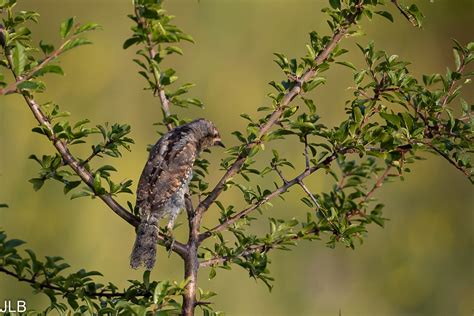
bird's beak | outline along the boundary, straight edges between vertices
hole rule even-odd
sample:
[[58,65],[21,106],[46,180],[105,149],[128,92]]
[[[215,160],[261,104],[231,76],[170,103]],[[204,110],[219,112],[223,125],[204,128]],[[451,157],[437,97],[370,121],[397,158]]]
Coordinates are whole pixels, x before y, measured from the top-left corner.
[[214,142],[214,145],[219,146],[225,148],[225,146],[221,140],[220,139],[216,139]]

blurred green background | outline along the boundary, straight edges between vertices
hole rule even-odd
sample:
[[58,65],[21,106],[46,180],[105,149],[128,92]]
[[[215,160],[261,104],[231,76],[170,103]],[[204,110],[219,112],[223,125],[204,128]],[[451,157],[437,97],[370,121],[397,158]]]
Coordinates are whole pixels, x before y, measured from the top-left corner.
[[[458,171],[440,158],[426,155],[430,159],[418,163],[406,177],[406,182],[387,185],[376,194],[386,204],[385,215],[391,219],[384,229],[372,226],[365,242],[354,251],[340,247],[331,251],[322,241],[302,242],[293,252],[273,252],[271,268],[276,279],[274,290],[270,294],[264,285],[248,278],[244,270],[220,271],[215,279],[208,281],[206,269],[200,273],[201,287],[218,293],[215,307],[232,315],[379,315],[472,315],[474,305],[473,210],[474,201],[472,186]],[[176,23],[195,38],[196,45],[184,44],[185,56],[169,58],[168,63],[177,69],[182,82],[195,82],[198,86],[191,92],[206,104],[206,109],[187,111],[186,117],[206,116],[217,124],[226,143],[233,144],[230,132],[245,127],[245,121],[239,117],[240,112],[255,113],[257,107],[268,104],[269,81],[283,79],[272,59],[272,52],[281,52],[294,57],[304,55],[309,31],[328,32],[321,10],[326,0],[177,0],[166,3],[166,9],[177,16]],[[140,278],[142,273],[128,269],[128,258],[134,237],[134,231],[98,200],[80,199],[71,201],[63,195],[60,184],[50,182],[36,194],[27,180],[36,175],[37,165],[26,158],[32,153],[41,154],[54,152],[44,137],[29,132],[36,122],[18,95],[0,98],[0,202],[8,203],[10,208],[0,210],[0,225],[13,238],[23,239],[40,255],[64,256],[74,269],[83,268],[102,271],[105,279],[124,286],[127,279]],[[67,74],[63,77],[47,77],[48,91],[39,97],[40,101],[53,101],[72,113],[72,121],[87,117],[94,123],[115,122],[131,124],[136,145],[119,160],[105,160],[120,169],[115,179],[132,178],[136,183],[147,155],[145,147],[157,139],[153,123],[160,120],[159,102],[142,89],[144,83],[132,61],[135,49],[122,50],[121,45],[130,33],[131,22],[125,17],[131,10],[131,1],[113,0],[22,0],[18,8],[38,11],[41,15],[40,24],[32,26],[36,43],[40,39],[57,42],[59,22],[71,16],[77,16],[79,21],[101,23],[103,30],[89,35],[95,44],[67,53],[60,61]],[[426,16],[423,29],[414,29],[390,7],[396,18],[395,25],[380,17],[364,24],[367,36],[346,41],[342,46],[355,52],[344,57],[362,66],[362,59],[355,46],[356,41],[364,44],[372,38],[378,47],[412,62],[411,70],[415,74],[444,72],[447,65],[452,66],[451,37],[463,43],[473,39],[474,0],[416,1]],[[332,126],[344,117],[344,100],[350,96],[351,72],[345,67],[334,67],[328,74],[328,84],[315,90],[314,96],[324,123]],[[45,296],[31,294],[31,289],[2,274],[0,278],[0,298],[27,298],[29,308],[42,308],[46,302]],[[175,255],[168,258],[162,250],[152,276],[157,279],[181,280],[182,267]],[[295,188],[285,204],[279,203],[263,216],[305,216]],[[328,188],[327,177],[317,176],[306,182],[315,193]],[[284,149],[289,156],[299,160],[298,150],[288,144]],[[470,86],[465,92],[465,98],[472,103],[474,94]],[[239,196],[230,194],[225,201],[238,203]],[[213,184],[222,173],[217,171],[209,176]],[[85,147],[75,152],[84,155],[90,149]],[[207,216],[214,222],[216,209]],[[267,230],[266,224],[261,224],[262,234]]]

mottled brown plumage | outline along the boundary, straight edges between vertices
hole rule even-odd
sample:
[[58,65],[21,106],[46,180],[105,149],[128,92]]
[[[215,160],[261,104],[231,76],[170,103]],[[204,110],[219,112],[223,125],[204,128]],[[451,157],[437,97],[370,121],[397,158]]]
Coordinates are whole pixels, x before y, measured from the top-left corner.
[[138,227],[136,240],[132,251],[130,264],[132,268],[137,268],[143,264],[148,271],[153,268],[156,258],[156,246],[158,238],[157,222],[165,216],[169,216],[168,229],[171,233],[176,218],[181,210],[185,207],[184,196],[188,189],[188,185],[192,177],[192,169],[196,158],[202,150],[213,145],[222,145],[218,131],[210,121],[203,119],[199,119],[175,128],[161,137],[151,150],[149,157],[140,178],[137,190],[137,198],[136,205],[139,210],[141,221]]

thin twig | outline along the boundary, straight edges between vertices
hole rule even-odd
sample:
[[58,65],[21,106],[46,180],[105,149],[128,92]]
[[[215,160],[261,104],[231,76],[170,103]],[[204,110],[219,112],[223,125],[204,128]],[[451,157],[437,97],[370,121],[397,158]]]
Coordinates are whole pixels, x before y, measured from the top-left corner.
[[295,241],[300,239],[308,237],[309,234],[317,234],[320,232],[316,227],[314,230],[308,231],[306,235],[302,236],[297,234],[288,239],[280,240],[271,244],[256,245],[252,245],[247,248],[238,254],[231,255],[225,256],[217,256],[213,258],[206,260],[200,262],[199,267],[208,267],[213,266],[234,260],[234,259],[239,258],[245,257],[253,253],[258,252],[266,253],[267,252],[278,247],[280,245],[289,241]]
[[310,160],[308,150],[308,146],[307,135],[305,135],[304,138],[304,150],[305,162],[305,166],[306,170],[310,168]]
[[[160,83],[160,76],[159,74],[153,65],[149,65],[153,68],[152,69],[153,78],[155,82],[154,95],[159,97],[164,115],[164,122],[170,115],[170,102],[166,95],[165,89]],[[134,9],[137,20],[138,25],[144,30],[146,30],[146,49],[151,60],[154,60],[157,54],[153,41],[152,34],[149,30],[148,32],[148,27],[146,19],[140,14],[139,9],[136,3]],[[169,132],[174,126],[170,123],[165,124]]]
[[396,6],[399,11],[413,26],[418,27],[419,27],[418,23],[414,17],[406,12],[406,9],[402,8],[402,7],[398,2],[397,0],[391,0],[394,5]]
[[381,187],[385,180],[389,175],[389,173],[391,170],[393,166],[392,165],[388,165],[384,172],[377,180],[372,188],[365,196],[363,202],[367,202],[371,197],[377,189]]
[[317,210],[321,210],[321,207],[319,203],[315,197],[311,192],[306,186],[302,180],[298,182],[298,184],[310,198],[312,201],[316,206]]
[[283,184],[287,184],[288,182],[284,176],[282,172],[277,166],[273,165],[272,166],[273,170],[275,170],[280,178],[282,180]]
[[40,63],[36,67],[32,68],[29,72],[20,76],[17,73],[15,82],[12,83],[4,89],[0,89],[0,95],[7,95],[13,93],[17,91],[20,84],[29,80],[40,70],[56,58],[63,53],[64,47],[72,41],[77,36],[73,36],[67,40],[57,49],[50,54]]
[[471,175],[470,171],[469,171],[464,168],[460,166],[448,155],[434,146],[431,142],[426,142],[417,142],[428,147],[440,155],[448,161],[448,162],[454,166],[470,179]]
[[[457,81],[458,80],[451,79],[451,82],[447,90],[447,92],[445,96],[441,99],[441,108],[443,109],[446,107],[447,103],[453,92],[453,90]],[[465,62],[464,57],[462,57],[462,60],[460,65],[456,70],[456,72],[462,74],[466,65]],[[442,112],[441,111],[437,113],[436,117],[438,118],[440,117]]]
[[[389,175],[390,170],[392,169],[393,165],[389,164],[386,168],[383,174],[379,177],[377,179],[372,188],[364,195],[362,201],[358,203],[360,205],[369,201],[369,200],[378,188],[382,187],[382,186],[386,179]],[[353,217],[357,215],[363,217],[367,216],[364,210],[363,212],[360,208],[356,208],[348,213],[346,215],[348,219]]]

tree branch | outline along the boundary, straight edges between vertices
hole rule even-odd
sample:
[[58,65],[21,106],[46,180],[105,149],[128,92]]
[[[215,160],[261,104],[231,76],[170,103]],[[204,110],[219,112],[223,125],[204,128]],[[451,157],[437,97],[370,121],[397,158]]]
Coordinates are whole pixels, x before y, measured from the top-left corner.
[[186,198],[186,209],[188,217],[189,232],[188,239],[186,246],[186,255],[183,256],[184,262],[184,279],[188,281],[183,293],[183,297],[182,316],[193,316],[197,300],[196,294],[197,290],[197,281],[199,266],[199,262],[197,257],[199,245],[199,234],[200,218],[196,217],[191,200],[188,195]]
[[391,170],[393,166],[392,165],[388,165],[383,174],[378,178],[376,182],[372,188],[365,196],[363,202],[367,202],[371,197],[377,189],[381,187],[385,180],[389,175],[389,173]]
[[[303,236],[296,234],[290,238],[286,239],[279,240],[271,244],[255,245],[250,246],[237,255],[219,256],[206,260],[204,260],[199,263],[199,267],[209,267],[231,261],[238,258],[245,257],[253,253],[258,252],[266,253],[271,250],[276,248],[280,245],[287,242],[292,241],[302,240]],[[318,234],[319,230],[315,228],[311,231],[308,231],[304,238],[307,238],[309,234]]]
[[[92,174],[80,164],[80,163],[70,152],[65,142],[57,137],[51,125],[51,123],[41,109],[39,105],[31,95],[26,91],[19,91],[36,119],[41,126],[45,126],[49,132],[48,138],[61,156],[63,161],[77,174],[86,185],[94,191],[94,178]],[[138,218],[124,208],[113,198],[111,194],[107,193],[98,196],[112,211],[131,225],[137,227],[140,221]],[[9,52],[5,51],[5,53],[9,67],[16,81],[22,80],[14,71],[12,57]],[[176,241],[173,245],[173,250],[181,256],[183,256],[186,252],[186,246]],[[160,234],[158,237],[160,244],[164,244],[167,238]]]
[[[149,64],[152,69],[153,78],[155,82],[154,95],[159,97],[164,115],[164,122],[170,115],[170,102],[166,95],[164,88],[160,83],[160,76],[155,65]],[[146,19],[140,13],[139,7],[135,1],[134,5],[134,9],[135,15],[137,19],[137,24],[144,30],[146,30],[146,49],[151,60],[154,60],[157,54],[154,43],[153,44],[152,32],[148,30],[148,27]],[[165,124],[169,132],[174,126],[170,123]]]
[[314,166],[304,170],[301,174],[294,178],[288,181],[283,185],[272,192],[259,201],[253,204],[236,214],[230,217],[222,223],[207,231],[200,234],[199,239],[201,242],[211,236],[215,233],[223,230],[230,226],[243,217],[247,215],[251,212],[263,205],[273,198],[285,192],[294,185],[301,183],[303,179],[312,174],[318,170],[329,165],[332,161],[336,159],[337,155],[350,152],[351,151],[343,149],[338,152],[334,152],[318,164]]
[[346,23],[338,30],[334,34],[329,42],[322,51],[320,51],[314,61],[314,67],[307,70],[297,82],[291,90],[286,94],[277,108],[272,114],[266,123],[260,127],[259,134],[257,139],[247,144],[238,157],[217,184],[212,191],[198,206],[196,210],[197,213],[203,213],[207,211],[211,205],[217,198],[223,190],[227,181],[232,177],[239,172],[243,164],[244,164],[251,149],[258,145],[261,139],[279,120],[286,106],[297,96],[301,93],[302,88],[302,84],[310,80],[317,74],[318,66],[325,62],[337,45],[346,34],[352,24],[354,24],[362,9],[362,3],[356,12],[350,15],[346,19]]
[[471,175],[472,176],[470,171],[460,166],[447,154],[440,150],[434,145],[430,142],[426,141],[422,142],[416,141],[414,142],[419,143],[426,146],[443,157],[445,159],[452,165],[470,179]]
[[[0,272],[4,273],[17,279],[18,281],[28,283],[36,289],[41,289],[39,290],[48,289],[59,292],[65,296],[71,293],[75,293],[75,291],[62,288],[58,286],[48,283],[46,279],[44,282],[40,282],[36,281],[34,277],[28,278],[23,277],[16,273],[8,270],[0,266]],[[129,295],[128,293],[120,292],[111,292],[103,290],[99,292],[90,292],[84,293],[89,297],[106,297],[110,298],[119,297],[123,297]],[[148,293],[140,295],[135,295],[135,297],[147,296],[151,296],[151,293]]]
[[16,81],[11,84],[5,88],[0,90],[0,95],[6,95],[11,94],[17,92],[18,88],[20,84],[29,80],[40,70],[56,58],[63,53],[64,49],[72,40],[76,38],[76,36],[72,36],[71,38],[67,40],[57,49],[50,54],[40,63],[36,67],[32,68],[29,72],[21,76],[15,75]]

